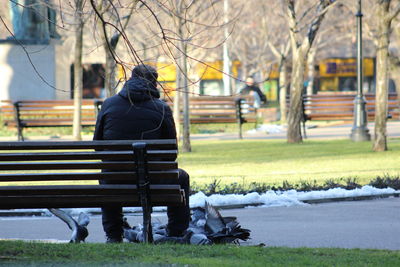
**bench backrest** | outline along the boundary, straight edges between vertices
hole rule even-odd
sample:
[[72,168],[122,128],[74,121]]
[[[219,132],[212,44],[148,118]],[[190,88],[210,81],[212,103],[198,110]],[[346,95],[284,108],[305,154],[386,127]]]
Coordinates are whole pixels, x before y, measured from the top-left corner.
[[[246,97],[240,96],[241,97],[231,96],[199,96],[195,97],[190,97],[189,102],[190,122],[193,124],[222,123],[234,123],[238,122],[237,113],[237,99],[240,98],[243,100],[242,117],[243,122],[255,122],[256,120],[255,108],[253,106],[254,99],[250,97]],[[174,103],[168,102],[172,109],[173,104]]]
[[[137,166],[132,144],[136,142],[146,142],[147,158],[147,169],[150,187],[151,202],[153,206],[177,205],[183,202],[183,194],[178,183],[177,151],[176,140],[130,140],[128,141],[104,141],[54,142],[50,141],[42,142],[0,142],[0,209],[31,208],[99,207],[104,205],[117,203],[126,206],[140,206],[137,187]],[[118,184],[104,185],[98,184],[98,179],[114,181]],[[100,172],[105,169],[108,172]],[[167,178],[169,182],[165,183]]]
[[[32,127],[55,126],[72,126],[74,110],[74,104],[73,100],[45,100],[43,101],[19,101],[14,103],[18,118],[22,126]],[[95,100],[82,100],[82,126],[94,126],[96,121],[96,115]]]
[[[315,95],[307,95],[303,96],[304,111],[308,120],[352,120],[353,118],[354,102],[355,94],[317,94]],[[399,119],[400,113],[399,101],[396,94],[392,93],[388,97],[388,112],[389,118]],[[368,93],[364,95],[366,102],[366,110],[369,120],[373,120],[375,113],[375,94]],[[287,103],[289,106],[289,99],[287,99]]]

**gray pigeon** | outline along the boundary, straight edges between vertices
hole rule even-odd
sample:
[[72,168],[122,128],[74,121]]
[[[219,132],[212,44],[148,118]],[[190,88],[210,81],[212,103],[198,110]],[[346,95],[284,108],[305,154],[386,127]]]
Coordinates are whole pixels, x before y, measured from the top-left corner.
[[238,239],[245,241],[250,238],[250,230],[241,228],[235,217],[222,217],[216,208],[206,202],[205,207],[205,215],[206,219],[205,228],[207,237],[214,243],[238,243]]
[[82,212],[79,214],[78,221],[74,220],[70,215],[60,209],[50,208],[48,210],[57,217],[64,221],[72,231],[71,240],[70,238],[70,243],[76,243],[85,242],[85,240],[88,235],[87,225],[89,224],[90,220],[89,216],[86,214]]
[[[142,239],[143,239],[142,234],[142,232],[137,228],[139,227],[131,227],[128,222],[127,220],[128,219],[124,217],[123,220],[123,237],[129,241],[130,242],[140,242],[139,239]],[[140,237],[141,235],[141,238]]]
[[[153,240],[155,244],[166,243],[173,243],[184,244],[189,243],[182,237],[171,237],[167,236],[166,231],[166,225],[163,225],[159,223],[152,223],[152,226]],[[129,241],[130,242],[139,243],[144,241],[142,227],[133,226],[132,228],[128,222],[126,217],[124,217],[123,222],[123,237]]]

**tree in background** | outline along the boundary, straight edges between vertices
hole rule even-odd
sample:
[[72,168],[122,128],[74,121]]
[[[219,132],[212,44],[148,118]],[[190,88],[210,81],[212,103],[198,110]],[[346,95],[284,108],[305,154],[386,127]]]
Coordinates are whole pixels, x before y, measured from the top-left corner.
[[376,0],[374,3],[376,7],[374,17],[376,21],[376,38],[377,50],[376,83],[375,116],[374,141],[373,148],[374,151],[387,151],[387,127],[388,105],[389,69],[389,51],[391,28],[392,21],[400,12],[400,5],[399,1],[383,0]]
[[116,52],[117,46],[121,37],[121,33],[125,31],[128,25],[139,0],[129,1],[117,1],[115,4],[113,1],[105,0],[98,0],[97,3],[91,1],[98,14],[98,21],[99,30],[106,57],[105,64],[105,75],[104,80],[106,95],[108,97],[113,96],[119,83],[117,64],[122,61],[118,56]]
[[83,80],[82,58],[83,36],[84,20],[83,16],[84,0],[74,0],[75,8],[75,37],[74,60],[74,105],[73,128],[73,136],[74,140],[82,140],[81,134],[82,128],[82,102]]
[[289,27],[289,31],[292,53],[292,68],[290,94],[290,106],[288,116],[287,143],[298,143],[302,142],[301,129],[300,125],[302,120],[302,100],[305,66],[305,62],[311,47],[315,39],[317,33],[326,13],[333,2],[328,0],[323,0],[313,1],[307,5],[305,1],[285,0],[286,16]]
[[214,32],[213,28],[220,29],[221,27],[217,24],[219,20],[218,16],[212,10],[216,9],[216,3],[220,0],[206,1],[170,0],[162,2],[157,0],[158,7],[170,18],[172,23],[166,25],[173,25],[173,28],[166,26],[165,31],[171,35],[162,37],[169,39],[168,43],[172,45],[165,48],[169,53],[176,65],[176,86],[177,88],[174,100],[174,116],[176,121],[179,121],[181,108],[179,103],[183,103],[182,112],[183,118],[182,129],[182,151],[187,152],[191,152],[190,135],[189,98],[191,94],[190,87],[191,83],[189,76],[189,61],[194,60],[196,64],[202,61],[198,59],[199,52],[195,55],[196,51],[201,50],[207,50],[207,45],[210,39],[219,39],[213,38],[210,34]]

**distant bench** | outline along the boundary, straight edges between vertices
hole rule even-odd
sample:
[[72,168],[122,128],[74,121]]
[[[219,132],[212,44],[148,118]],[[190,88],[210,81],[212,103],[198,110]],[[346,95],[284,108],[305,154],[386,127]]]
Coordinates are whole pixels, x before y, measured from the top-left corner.
[[[71,127],[73,123],[74,105],[73,100],[44,100],[42,101],[36,100],[34,101],[20,101],[13,103],[9,101],[3,101],[1,104],[1,110],[0,110],[4,125],[8,127],[16,127],[18,131],[18,140],[24,141],[23,131],[25,128],[38,127]],[[96,100],[82,100],[82,127],[91,126],[95,126],[97,110],[96,107],[98,104]]]
[[202,124],[225,123],[236,123],[238,126],[239,138],[242,138],[242,125],[245,123],[257,123],[257,111],[253,106],[253,102],[252,98],[239,96],[240,97],[222,96],[199,96],[190,98],[189,102],[190,118],[190,124]]
[[[151,227],[151,214],[153,206],[177,206],[185,204],[184,193],[178,182],[177,147],[176,140],[134,140],[132,141],[90,141],[68,142],[0,142],[0,209],[72,208],[84,208],[101,207],[107,205],[119,205],[127,207],[142,206],[143,212],[144,237],[147,242],[152,242]],[[98,185],[98,179],[130,183],[126,184]],[[24,181],[36,185],[20,185]],[[165,179],[176,181],[167,183]],[[49,185],[52,181],[58,181],[53,185]],[[109,172],[100,172],[105,168]],[[18,185],[12,185],[17,181]]]
[[[307,95],[303,96],[303,117],[304,121],[309,121],[322,120],[326,121],[333,120],[339,120],[348,121],[353,120],[354,102],[355,94],[317,94],[313,95]],[[400,109],[397,94],[390,93],[388,99],[388,119],[400,119]],[[368,93],[364,95],[366,102],[366,109],[368,120],[373,120],[375,116],[375,94]],[[287,103],[289,107],[289,98]]]

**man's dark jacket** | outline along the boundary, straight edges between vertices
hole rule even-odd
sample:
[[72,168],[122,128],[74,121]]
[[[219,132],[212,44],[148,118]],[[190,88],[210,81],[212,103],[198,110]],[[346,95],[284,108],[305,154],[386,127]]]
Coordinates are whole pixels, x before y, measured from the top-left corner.
[[249,95],[251,91],[252,91],[256,92],[259,96],[262,103],[267,103],[267,99],[265,95],[266,94],[263,94],[261,90],[258,86],[254,85],[246,85],[241,91],[240,93],[243,95]]
[[128,140],[151,139],[176,139],[176,133],[175,126],[171,110],[165,102],[159,99],[160,95],[154,84],[140,78],[132,78],[125,83],[122,90],[118,94],[107,99],[103,103],[97,119],[96,127],[93,140]]

